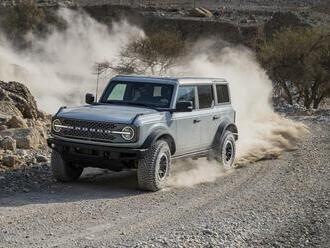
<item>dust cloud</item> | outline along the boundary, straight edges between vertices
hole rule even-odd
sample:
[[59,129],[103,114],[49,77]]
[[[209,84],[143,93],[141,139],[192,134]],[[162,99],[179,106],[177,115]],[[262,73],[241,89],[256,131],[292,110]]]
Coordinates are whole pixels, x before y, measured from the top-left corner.
[[[82,12],[74,12],[63,8],[59,13],[70,24],[65,32],[53,32],[47,39],[34,41],[32,49],[24,52],[16,52],[0,34],[0,79],[7,81],[15,80],[25,83],[36,97],[40,108],[53,114],[61,105],[78,105],[82,103],[84,94],[88,91],[95,92],[95,77],[92,73],[92,68],[95,62],[110,61],[116,59],[122,46],[128,42],[134,37],[144,35],[143,31],[125,21],[112,24],[111,31],[104,25],[99,23]],[[230,84],[233,107],[237,110],[236,121],[239,132],[239,139],[237,145],[237,153],[236,166],[242,166],[263,159],[275,159],[284,151],[294,149],[297,142],[307,130],[303,124],[291,121],[275,113],[270,102],[272,84],[265,72],[257,62],[252,52],[246,48],[225,46],[220,50],[215,51],[213,42],[209,40],[196,43],[182,63],[171,70],[168,74],[180,76],[218,77],[227,79]],[[215,163],[203,159],[181,163],[175,166],[170,182],[170,186],[191,186],[204,182],[211,182],[228,173]],[[104,77],[103,84],[109,80],[112,75],[108,74]]]
[[[249,49],[242,47],[224,47],[220,51],[216,52],[212,50],[213,45],[212,41],[205,41],[197,43],[188,59],[184,61],[183,65],[174,68],[171,74],[176,75],[180,74],[184,75],[206,77],[217,77],[224,78],[229,82],[231,91],[232,103],[237,112],[236,124],[238,128],[239,135],[239,139],[237,143],[237,157],[235,163],[236,167],[246,165],[264,159],[274,159],[279,157],[284,151],[295,149],[295,145],[308,131],[306,126],[302,124],[285,118],[274,112],[270,101],[272,90],[272,84],[266,73],[257,62],[255,56]],[[220,167],[213,166],[215,162],[202,161],[197,161],[191,162],[192,168],[188,171],[189,179],[186,178],[185,164],[179,164],[176,172],[174,176],[176,184],[171,180],[170,185],[184,186],[191,186],[204,182],[211,182],[224,175],[224,170]]]
[[168,187],[190,187],[199,184],[204,183],[213,182],[218,179],[218,178],[229,174],[234,171],[226,169],[222,167],[214,160],[210,161],[205,158],[201,158],[197,160],[187,159],[181,161],[177,161],[172,163],[171,174],[168,183]]
[[[81,11],[73,11],[66,9],[61,9],[58,14],[67,21],[68,27],[66,31],[62,32],[55,31],[45,39],[38,40],[30,36],[27,38],[32,39],[33,43],[32,48],[26,51],[22,52],[15,50],[9,43],[4,36],[0,34],[0,79],[4,81],[18,81],[23,83],[28,86],[32,93],[36,98],[38,107],[50,113],[56,112],[60,106],[67,105],[78,105],[83,103],[85,93],[90,92],[95,93],[96,85],[96,75],[92,74],[94,66],[96,62],[110,61],[116,58],[122,46],[135,36],[143,36],[144,34],[141,30],[130,24],[125,21],[118,23],[114,23],[110,29],[105,25],[98,23],[97,21]],[[101,79],[101,89],[112,75],[106,74]]]

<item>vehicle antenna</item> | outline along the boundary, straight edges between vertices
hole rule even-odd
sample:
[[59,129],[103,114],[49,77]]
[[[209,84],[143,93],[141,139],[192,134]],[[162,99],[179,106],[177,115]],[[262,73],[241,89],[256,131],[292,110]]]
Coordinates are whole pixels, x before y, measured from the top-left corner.
[[101,66],[98,62],[97,67],[97,75],[96,90],[95,100],[97,103],[98,96],[98,92],[99,78],[101,70]]

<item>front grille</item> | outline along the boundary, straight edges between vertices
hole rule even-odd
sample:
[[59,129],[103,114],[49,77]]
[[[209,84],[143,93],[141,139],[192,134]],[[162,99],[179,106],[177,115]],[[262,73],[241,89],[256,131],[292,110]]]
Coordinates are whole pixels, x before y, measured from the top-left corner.
[[108,131],[121,131],[128,124],[121,124],[105,122],[93,121],[72,119],[57,117],[56,119],[60,120],[62,125],[71,128],[61,128],[59,132],[51,131],[55,135],[68,137],[75,138],[84,139],[96,141],[111,142],[116,143],[125,142],[125,141],[120,134],[112,134]]

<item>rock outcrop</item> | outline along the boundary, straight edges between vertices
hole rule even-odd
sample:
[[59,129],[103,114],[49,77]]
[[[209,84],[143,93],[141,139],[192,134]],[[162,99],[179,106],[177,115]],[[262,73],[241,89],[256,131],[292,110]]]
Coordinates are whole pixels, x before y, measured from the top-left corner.
[[50,127],[51,116],[40,110],[38,110],[36,102],[32,94],[26,86],[17,82],[4,82],[0,81],[0,165],[0,169],[7,168],[15,168],[26,163],[28,161],[46,162],[46,159],[31,159],[34,155],[37,156],[38,152],[47,150],[46,143],[47,133]]
[[[38,110],[36,102],[34,98],[27,87],[21,83],[15,82],[10,82],[8,83],[0,81],[0,101],[10,105],[13,109],[15,113],[14,115],[17,116],[18,111],[20,112],[22,117],[36,120],[38,117]],[[0,112],[3,112],[1,108],[0,107]]]

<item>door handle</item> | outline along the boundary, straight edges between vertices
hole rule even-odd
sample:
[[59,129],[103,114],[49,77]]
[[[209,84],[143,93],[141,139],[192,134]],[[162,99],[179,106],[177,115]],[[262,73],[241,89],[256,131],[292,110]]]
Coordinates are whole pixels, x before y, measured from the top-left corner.
[[202,120],[200,119],[194,119],[193,123],[194,121],[194,123],[198,123]]
[[213,120],[221,119],[220,118],[220,116],[213,116]]

